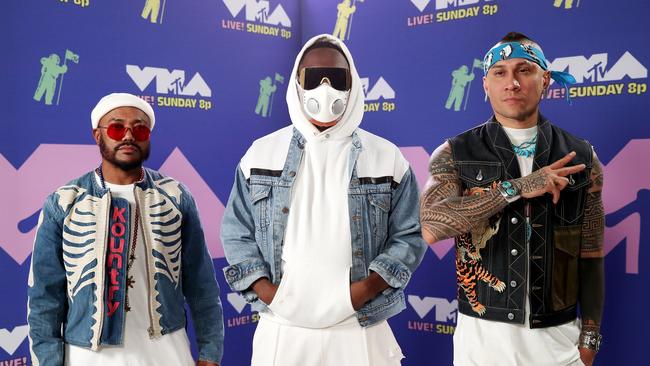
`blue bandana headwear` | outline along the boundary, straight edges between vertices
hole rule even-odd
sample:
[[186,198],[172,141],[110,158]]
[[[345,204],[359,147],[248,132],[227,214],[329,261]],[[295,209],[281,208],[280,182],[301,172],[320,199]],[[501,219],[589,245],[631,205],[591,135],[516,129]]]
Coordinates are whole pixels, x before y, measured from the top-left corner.
[[[489,50],[484,57],[483,64],[484,74],[487,75],[489,69],[499,61],[516,58],[521,58],[529,60],[540,66],[544,71],[548,70],[548,63],[541,49],[532,44],[524,44],[517,42],[508,42],[496,46]],[[566,90],[567,101],[569,101],[569,96],[568,85],[576,83],[575,79],[569,72],[550,71],[550,75],[552,79]]]

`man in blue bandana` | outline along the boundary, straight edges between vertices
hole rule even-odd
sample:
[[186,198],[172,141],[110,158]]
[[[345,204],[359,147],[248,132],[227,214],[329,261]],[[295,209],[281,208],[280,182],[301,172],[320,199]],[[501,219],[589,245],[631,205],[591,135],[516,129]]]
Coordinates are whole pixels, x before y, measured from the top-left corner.
[[591,145],[554,125],[539,112],[539,104],[552,79],[564,87],[576,81],[569,73],[548,70],[548,63],[539,45],[522,34],[512,32],[488,51],[484,59],[484,90],[495,114],[486,122],[447,141],[433,152],[430,162],[430,178],[421,201],[422,234],[429,244],[455,236],[459,311],[454,339],[454,362],[455,366],[554,365],[571,366],[592,365],[601,340],[600,329],[604,296],[603,240],[604,232],[604,213],[601,195],[603,184],[602,168]]

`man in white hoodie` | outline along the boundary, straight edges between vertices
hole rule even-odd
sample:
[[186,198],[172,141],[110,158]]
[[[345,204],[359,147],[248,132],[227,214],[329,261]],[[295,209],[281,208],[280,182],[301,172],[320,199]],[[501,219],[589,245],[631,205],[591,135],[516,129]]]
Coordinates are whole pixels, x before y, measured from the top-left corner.
[[241,293],[261,315],[253,342],[252,366],[333,365],[377,366],[399,365],[403,355],[386,320],[405,308],[404,288],[424,255],[426,246],[420,235],[417,183],[408,163],[394,144],[358,128],[363,116],[364,97],[359,77],[348,49],[340,40],[329,35],[319,35],[308,41],[297,57],[287,91],[287,101],[292,124],[255,141],[240,162],[222,224],[221,236],[229,266],[224,269],[226,279],[232,289]]

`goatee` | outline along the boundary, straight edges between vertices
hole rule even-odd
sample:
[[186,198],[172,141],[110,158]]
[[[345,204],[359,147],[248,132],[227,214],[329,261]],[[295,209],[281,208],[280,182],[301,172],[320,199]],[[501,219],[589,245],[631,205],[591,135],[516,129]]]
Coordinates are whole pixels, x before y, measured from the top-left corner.
[[[112,150],[106,146],[102,136],[99,141],[100,153],[104,159],[120,169],[124,171],[130,171],[141,167],[144,161],[148,159],[150,152],[150,144],[146,149],[141,149],[138,145],[131,143],[122,143],[118,145]],[[130,146],[136,149],[140,154],[140,159],[132,161],[124,161],[118,160],[116,156],[118,149],[123,146]]]

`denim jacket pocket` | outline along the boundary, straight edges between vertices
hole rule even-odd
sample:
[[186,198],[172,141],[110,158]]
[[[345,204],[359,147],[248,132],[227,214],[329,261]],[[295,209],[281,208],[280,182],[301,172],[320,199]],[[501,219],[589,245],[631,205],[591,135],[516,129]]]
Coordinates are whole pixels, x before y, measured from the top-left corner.
[[272,186],[263,184],[250,184],[251,203],[254,211],[255,227],[256,231],[263,231],[270,225],[270,214],[271,210],[270,201]]
[[372,229],[375,241],[378,247],[382,247],[387,237],[388,229],[388,219],[391,203],[391,193],[373,193],[368,195],[368,198],[370,210],[370,214]]

